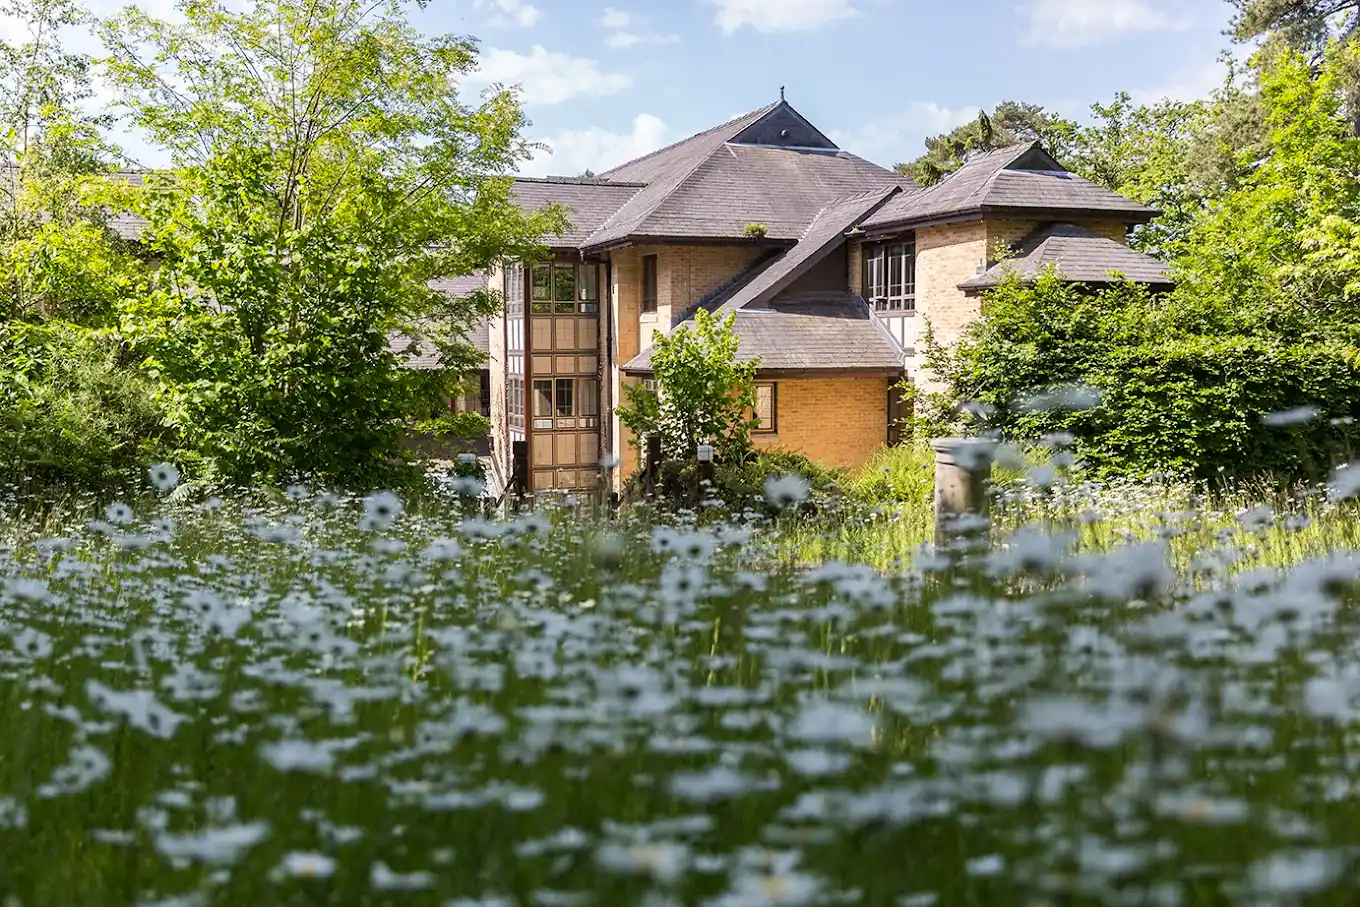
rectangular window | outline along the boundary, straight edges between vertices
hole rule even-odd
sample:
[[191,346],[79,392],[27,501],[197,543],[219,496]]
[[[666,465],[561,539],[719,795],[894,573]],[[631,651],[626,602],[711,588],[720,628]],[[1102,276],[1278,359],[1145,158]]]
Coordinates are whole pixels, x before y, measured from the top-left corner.
[[657,254],[642,256],[642,312],[653,312],[657,310],[658,298],[658,277]]
[[863,283],[866,297],[876,311],[888,313],[915,311],[915,240],[866,248]]
[[599,385],[597,379],[589,378],[584,378],[578,380],[579,414],[584,417],[599,416]]
[[533,384],[534,392],[533,414],[534,418],[551,418],[553,414],[553,380],[535,380]]
[[511,314],[523,313],[524,307],[524,269],[521,262],[513,262],[505,268],[503,283],[503,292],[506,300],[507,312]]
[[575,300],[577,277],[575,264],[558,264],[554,265],[553,295],[555,312],[567,314],[576,312]]
[[574,380],[570,378],[557,378],[556,383],[556,417],[571,417],[575,415],[574,389]]
[[551,280],[551,266],[545,263],[537,263],[533,266],[531,276],[532,300],[550,300],[552,291]]
[[479,375],[479,391],[478,395],[479,411],[482,415],[489,417],[491,406],[491,381],[489,372],[481,372]]
[[777,385],[773,383],[757,383],[755,387],[755,406],[751,417],[759,423],[752,429],[753,433],[762,434],[772,434],[777,432]]
[[[577,282],[577,299],[584,303],[599,301],[599,265],[592,263],[584,263],[579,266]],[[594,308],[588,310],[583,307],[582,311],[594,311]]]

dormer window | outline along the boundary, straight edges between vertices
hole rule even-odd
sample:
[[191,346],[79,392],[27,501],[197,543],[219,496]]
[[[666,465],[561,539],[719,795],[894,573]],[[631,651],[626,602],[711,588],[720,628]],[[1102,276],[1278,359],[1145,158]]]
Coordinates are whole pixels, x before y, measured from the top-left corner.
[[915,311],[915,249],[914,238],[903,241],[865,246],[863,286],[865,296],[876,311],[884,314]]

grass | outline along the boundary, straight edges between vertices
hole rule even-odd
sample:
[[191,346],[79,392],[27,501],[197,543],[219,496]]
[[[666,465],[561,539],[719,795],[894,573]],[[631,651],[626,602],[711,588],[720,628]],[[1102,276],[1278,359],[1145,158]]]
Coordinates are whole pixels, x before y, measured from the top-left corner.
[[[1108,488],[1109,520],[1074,521],[1091,488],[1060,499],[1015,491],[997,514],[1003,525],[1047,520],[1051,532],[1009,533],[971,553],[912,557],[924,518],[818,522],[794,515],[741,519],[718,512],[661,519],[640,510],[615,521],[554,511],[488,522],[431,501],[398,515],[390,502],[240,496],[215,507],[144,497],[126,526],[101,521],[94,501],[0,518],[0,811],[0,898],[30,907],[77,904],[784,905],[1352,903],[1360,816],[1353,795],[1357,631],[1353,512],[1320,502],[1310,526],[1218,533],[1233,517],[1200,506],[1201,523],[1146,509],[1161,501],[1151,490],[1122,506]],[[1231,559],[1291,566],[1256,576],[1227,565],[1193,571],[1186,558]],[[842,557],[872,539],[886,552],[877,570]]]

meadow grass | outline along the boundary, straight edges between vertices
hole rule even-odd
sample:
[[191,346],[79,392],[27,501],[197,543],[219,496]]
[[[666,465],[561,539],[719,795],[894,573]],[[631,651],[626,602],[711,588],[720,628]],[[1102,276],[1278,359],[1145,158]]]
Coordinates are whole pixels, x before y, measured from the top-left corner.
[[[1258,515],[1231,533],[1162,515],[1134,527],[1145,500],[1102,520],[1034,490],[998,505],[1018,524],[983,544],[930,554],[908,550],[906,539],[928,521],[900,522],[901,553],[877,568],[837,556],[860,529],[791,510],[779,515],[631,511],[616,521],[557,509],[488,521],[453,503],[406,509],[392,496],[353,499],[281,494],[179,504],[151,495],[104,514],[89,499],[37,513],[17,506],[0,528],[0,899],[9,904],[795,905],[1353,903],[1360,816],[1354,797],[1358,627],[1353,604],[1360,567],[1346,549],[1348,504],[1290,530]],[[1288,560],[1289,569],[1242,571],[1231,555]],[[793,549],[821,532],[823,556]],[[1175,549],[1200,546],[1192,565]]]

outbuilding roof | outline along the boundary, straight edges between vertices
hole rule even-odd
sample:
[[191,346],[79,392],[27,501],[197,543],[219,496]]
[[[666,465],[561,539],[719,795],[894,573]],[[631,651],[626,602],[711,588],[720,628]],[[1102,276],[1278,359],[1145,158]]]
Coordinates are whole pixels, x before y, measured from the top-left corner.
[[1169,287],[1174,283],[1171,273],[1162,262],[1078,225],[1067,223],[1056,223],[1043,227],[1019,243],[1013,256],[959,285],[965,292],[978,292],[997,285],[1011,275],[1018,275],[1024,282],[1032,282],[1049,267],[1055,267],[1065,280],[1086,283],[1109,283],[1121,278],[1156,287]]

